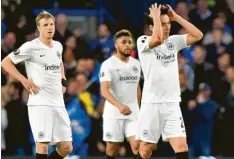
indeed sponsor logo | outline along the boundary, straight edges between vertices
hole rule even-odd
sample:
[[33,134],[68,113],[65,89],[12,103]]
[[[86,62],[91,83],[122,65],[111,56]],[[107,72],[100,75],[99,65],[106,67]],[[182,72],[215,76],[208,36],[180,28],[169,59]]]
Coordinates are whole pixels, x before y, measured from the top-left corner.
[[164,55],[162,56],[158,54],[157,55],[157,59],[162,60],[170,60],[176,57],[174,56],[176,55],[172,54],[167,56],[168,55]]
[[45,70],[60,70],[60,65],[56,65],[52,64],[54,65],[45,65]]
[[138,77],[136,76],[129,76],[121,77],[120,75],[120,81],[134,80],[138,80]]

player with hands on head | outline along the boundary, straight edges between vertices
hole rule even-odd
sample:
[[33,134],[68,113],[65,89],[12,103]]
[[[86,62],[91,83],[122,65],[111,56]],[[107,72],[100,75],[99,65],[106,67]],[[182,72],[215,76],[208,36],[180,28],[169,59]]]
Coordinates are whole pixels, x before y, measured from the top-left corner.
[[[176,14],[170,5],[162,5],[154,4],[149,8],[150,14],[146,16],[146,21],[149,27],[152,32],[151,36],[142,35],[137,40],[137,47],[140,61],[144,77],[144,84],[141,103],[141,107],[138,122],[138,129],[136,138],[141,141],[140,143],[139,154],[138,158],[148,159],[152,154],[152,152],[155,148],[162,133],[163,141],[169,141],[176,155],[176,159],[188,159],[188,148],[186,138],[186,134],[182,115],[179,104],[181,100],[180,94],[179,77],[177,54],[180,50],[189,46],[202,39],[203,35],[201,31],[192,24]],[[187,32],[187,34],[181,35],[174,35],[170,36],[171,21],[174,21],[180,24]]]

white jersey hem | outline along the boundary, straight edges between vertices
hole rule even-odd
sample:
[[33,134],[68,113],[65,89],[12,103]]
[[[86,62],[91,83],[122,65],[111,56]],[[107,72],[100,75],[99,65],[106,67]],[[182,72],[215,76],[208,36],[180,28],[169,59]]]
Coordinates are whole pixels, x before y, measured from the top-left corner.
[[56,105],[58,106],[52,105],[42,105],[44,104],[36,105],[29,104],[26,106],[43,106],[56,107],[65,107],[65,105]]

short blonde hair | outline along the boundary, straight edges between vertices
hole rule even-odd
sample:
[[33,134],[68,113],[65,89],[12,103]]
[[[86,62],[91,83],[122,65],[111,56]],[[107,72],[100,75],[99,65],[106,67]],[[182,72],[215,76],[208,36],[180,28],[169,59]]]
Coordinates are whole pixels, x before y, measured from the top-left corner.
[[55,17],[51,14],[48,12],[43,10],[42,12],[38,14],[35,20],[36,20],[37,27],[38,25],[39,27],[39,22],[40,20],[45,18],[46,19],[52,18],[55,22]]

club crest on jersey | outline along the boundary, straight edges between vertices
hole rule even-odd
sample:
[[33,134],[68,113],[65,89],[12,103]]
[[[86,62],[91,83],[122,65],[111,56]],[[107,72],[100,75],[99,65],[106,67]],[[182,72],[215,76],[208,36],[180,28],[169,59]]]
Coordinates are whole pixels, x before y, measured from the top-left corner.
[[133,71],[136,73],[138,73],[139,70],[138,69],[136,66],[133,66]]
[[172,43],[168,43],[167,46],[168,51],[169,50],[173,50],[174,49],[174,45]]
[[58,53],[56,53],[58,58],[61,59],[61,55],[59,51],[56,52]]
[[18,49],[14,50],[13,53],[14,55],[18,55],[20,52],[20,50]]

